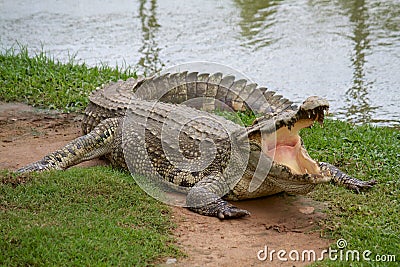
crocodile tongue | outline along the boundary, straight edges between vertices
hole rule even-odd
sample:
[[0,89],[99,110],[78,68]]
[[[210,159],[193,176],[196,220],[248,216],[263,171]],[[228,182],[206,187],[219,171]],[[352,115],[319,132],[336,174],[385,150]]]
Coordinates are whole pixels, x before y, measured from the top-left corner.
[[271,118],[266,118],[262,117],[257,119],[249,132],[249,137],[252,138],[252,131],[259,133],[256,138],[261,138],[260,143],[264,154],[273,159],[275,164],[287,166],[293,174],[320,174],[320,169],[317,163],[308,154],[302,143],[299,133],[302,128],[311,127],[316,120],[322,125],[324,118],[324,113],[328,111],[329,106],[328,101],[319,97],[313,96],[306,99],[297,111],[291,110],[280,113]]

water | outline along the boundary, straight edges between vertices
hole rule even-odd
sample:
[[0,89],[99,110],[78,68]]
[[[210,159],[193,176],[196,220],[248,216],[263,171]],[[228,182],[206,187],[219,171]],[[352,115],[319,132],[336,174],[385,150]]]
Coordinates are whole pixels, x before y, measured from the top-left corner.
[[72,56],[90,65],[101,64],[138,66],[139,72],[148,74],[162,70],[170,66],[191,61],[210,61],[225,64],[244,73],[255,81],[272,89],[299,103],[311,94],[325,97],[331,102],[331,111],[337,119],[358,123],[368,122],[377,125],[396,126],[400,125],[400,1],[393,0],[383,1],[339,0],[335,1],[317,0],[280,1],[242,0],[208,0],[204,1],[188,0],[91,1],[53,0],[32,1],[24,0],[0,0],[0,43],[3,50],[12,46],[17,42],[27,45],[32,54],[43,49],[62,61],[67,61]]

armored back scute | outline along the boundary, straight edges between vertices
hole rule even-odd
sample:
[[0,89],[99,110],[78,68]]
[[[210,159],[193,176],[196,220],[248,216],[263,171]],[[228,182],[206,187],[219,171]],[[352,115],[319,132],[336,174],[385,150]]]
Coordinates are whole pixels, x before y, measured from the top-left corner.
[[169,73],[159,76],[135,79],[131,78],[125,81],[120,81],[108,84],[92,92],[89,98],[90,102],[85,111],[85,117],[82,124],[82,129],[84,134],[88,133],[101,121],[107,118],[124,116],[126,110],[129,106],[132,97],[145,100],[151,100],[175,104],[183,104],[200,110],[211,111],[223,110],[248,112],[271,116],[287,109],[296,110],[297,108],[291,101],[278,95],[264,87],[258,87],[256,84],[244,79],[236,80],[234,76],[229,75],[225,76],[221,73],[208,74],[208,73],[189,72]]

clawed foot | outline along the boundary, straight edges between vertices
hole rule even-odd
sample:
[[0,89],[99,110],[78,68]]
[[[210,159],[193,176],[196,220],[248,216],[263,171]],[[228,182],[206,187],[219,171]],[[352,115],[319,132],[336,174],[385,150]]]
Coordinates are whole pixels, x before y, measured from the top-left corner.
[[16,171],[16,172],[20,174],[34,172],[40,172],[46,170],[46,167],[43,165],[39,163],[35,163],[37,164],[31,164],[21,168]]
[[347,188],[356,192],[357,193],[361,193],[359,192],[367,190],[373,187],[378,182],[375,180],[365,181],[357,180],[357,183],[347,184]]
[[46,159],[42,159],[42,160],[32,163],[21,168],[16,171],[16,172],[20,174],[24,173],[37,172],[41,172],[54,169],[60,169],[55,166],[47,161]]
[[364,181],[357,179],[352,177],[340,170],[336,167],[328,163],[322,162],[320,162],[319,165],[321,169],[321,170],[329,172],[332,178],[332,182],[337,185],[342,186],[348,189],[352,190],[357,193],[359,193],[362,191],[367,190],[373,187],[377,182],[376,180]]
[[225,219],[232,219],[239,218],[250,215],[250,212],[232,205],[225,201],[221,199],[218,199],[213,202],[207,204],[201,207],[189,207],[189,209],[195,212],[203,215],[217,217],[222,220]]
[[223,209],[219,210],[217,214],[217,217],[222,220],[223,219],[228,219],[239,218],[250,215],[250,212],[246,210],[238,208],[232,205],[228,205],[228,206],[223,207]]

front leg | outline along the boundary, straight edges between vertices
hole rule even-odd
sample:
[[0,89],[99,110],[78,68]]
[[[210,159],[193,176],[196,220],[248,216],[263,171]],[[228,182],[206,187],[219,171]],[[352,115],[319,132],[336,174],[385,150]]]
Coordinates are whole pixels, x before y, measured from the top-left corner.
[[186,203],[188,208],[193,211],[203,215],[210,216],[218,217],[220,219],[238,218],[243,217],[251,214],[246,210],[238,208],[231,204],[221,198],[223,196],[229,192],[229,187],[224,177],[220,173],[216,173],[209,176],[198,182],[195,186],[190,189],[186,198]]
[[364,190],[369,189],[378,182],[375,180],[365,181],[359,180],[348,175],[340,170],[336,167],[328,163],[322,162],[320,162],[319,165],[322,171],[329,171],[332,177],[332,181],[335,185],[339,185],[343,186],[348,189],[352,190],[360,194],[360,190]]

